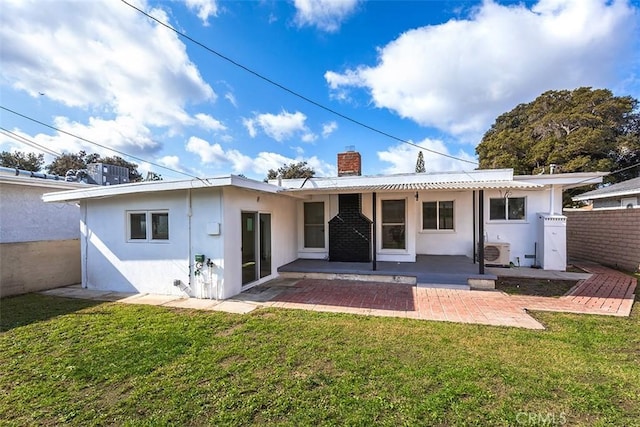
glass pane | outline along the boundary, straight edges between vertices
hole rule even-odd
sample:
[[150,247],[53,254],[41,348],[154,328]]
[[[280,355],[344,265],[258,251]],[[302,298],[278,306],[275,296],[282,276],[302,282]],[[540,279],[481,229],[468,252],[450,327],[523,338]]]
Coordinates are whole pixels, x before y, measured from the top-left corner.
[[404,225],[382,225],[382,249],[405,249],[405,229]]
[[423,202],[423,230],[435,230],[437,227],[437,207],[436,202]]
[[242,283],[243,285],[257,280],[256,240],[256,236],[254,224],[254,220],[257,214],[242,212],[241,214],[242,228],[241,232],[242,250]]
[[405,220],[405,200],[382,200],[382,223],[389,223],[404,224]]
[[324,202],[313,202],[311,203],[304,203],[304,224],[324,224]]
[[439,205],[439,229],[454,229],[454,222],[453,201],[442,201]]
[[490,199],[490,220],[502,220],[506,219],[505,215],[506,209],[506,203],[504,198],[498,198],[496,199]]
[[309,248],[325,248],[324,229],[324,225],[306,225],[304,228],[304,247]]
[[262,278],[270,275],[272,271],[271,264],[271,214],[259,214],[260,222],[260,278]]
[[520,198],[508,198],[509,216],[508,220],[521,220],[525,219],[525,198],[524,197]]
[[130,219],[130,239],[134,240],[139,239],[146,240],[146,213],[132,213],[129,215]]
[[168,213],[151,213],[152,225],[152,240],[167,240],[169,237],[169,230],[168,217]]

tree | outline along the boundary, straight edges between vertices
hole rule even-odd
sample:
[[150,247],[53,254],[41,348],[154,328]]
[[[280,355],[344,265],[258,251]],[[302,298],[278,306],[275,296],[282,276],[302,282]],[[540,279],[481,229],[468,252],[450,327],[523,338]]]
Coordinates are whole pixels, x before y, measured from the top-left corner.
[[[630,96],[616,97],[608,90],[583,87],[574,90],[550,91],[544,93],[530,103],[518,105],[512,110],[499,116],[476,149],[481,168],[513,168],[516,174],[534,174],[547,171],[550,164],[557,164],[561,172],[596,171],[614,171],[631,165],[640,160],[640,115],[637,110],[638,101]],[[609,182],[618,182],[638,175],[640,167],[623,173],[611,175],[605,179]]]
[[416,164],[415,171],[417,173],[422,173],[426,172],[425,164],[423,155],[422,151],[419,151]]
[[266,180],[275,179],[279,176],[283,179],[302,178],[312,178],[315,174],[315,170],[307,165],[306,161],[296,163],[286,164],[276,170],[270,169],[268,172]]
[[117,166],[127,167],[129,170],[129,182],[135,182],[142,181],[143,177],[137,170],[138,165],[128,161],[118,156],[102,157],[98,154],[94,153],[88,154],[84,151],[80,151],[77,153],[65,153],[55,158],[46,168],[49,173],[56,174],[64,177],[68,170],[76,171],[86,169],[88,164],[93,163],[102,163]]
[[40,171],[44,163],[44,154],[25,153],[20,151],[12,152],[2,151],[0,154],[0,166],[4,167],[21,169],[28,171],[36,172]]
[[60,156],[56,157],[46,168],[48,173],[64,176],[70,170],[78,171],[76,170],[86,169],[87,161],[86,163],[87,154],[84,150],[77,153],[64,153]]

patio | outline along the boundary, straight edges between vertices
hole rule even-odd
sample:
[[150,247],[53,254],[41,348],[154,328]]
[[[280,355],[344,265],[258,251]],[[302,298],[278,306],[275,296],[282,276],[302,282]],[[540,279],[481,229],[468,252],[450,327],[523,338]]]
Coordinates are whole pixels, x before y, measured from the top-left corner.
[[278,271],[282,277],[295,278],[336,279],[334,278],[368,281],[400,283],[429,287],[436,287],[465,290],[469,290],[468,279],[496,280],[496,275],[491,273],[482,275],[478,274],[478,266],[471,258],[460,255],[417,255],[416,262],[390,262],[378,261],[375,272],[371,262],[364,263],[356,262],[331,262],[326,260],[306,259],[299,259],[280,267]]

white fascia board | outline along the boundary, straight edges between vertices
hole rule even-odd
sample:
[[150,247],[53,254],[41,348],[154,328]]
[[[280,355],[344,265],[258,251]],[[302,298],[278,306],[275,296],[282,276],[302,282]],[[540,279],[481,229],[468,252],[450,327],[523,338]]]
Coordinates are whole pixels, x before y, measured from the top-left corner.
[[7,176],[0,176],[0,184],[6,184],[28,186],[35,187],[48,188],[53,191],[58,189],[63,190],[69,190],[81,188],[91,188],[95,186],[83,183],[69,182],[62,180],[56,180],[37,178],[25,177],[15,176],[17,177]]
[[514,176],[514,181],[526,181],[544,185],[562,185],[564,189],[567,189],[601,183],[604,176],[609,174],[606,172],[579,172],[577,173],[566,173],[542,175],[518,175]]
[[[337,189],[345,187],[361,187],[380,185],[431,183],[469,182],[470,183],[490,181],[511,181],[513,178],[513,169],[495,169],[493,170],[476,170],[465,172],[418,173],[387,175],[362,176],[325,177],[302,179],[285,179],[281,180],[280,185],[286,189],[297,189],[301,188],[310,189]],[[269,184],[278,185],[279,180],[269,180]]]
[[48,202],[78,201],[86,199],[111,197],[115,196],[166,191],[232,186],[264,192],[274,193],[278,192],[279,188],[265,183],[237,176],[232,175],[224,177],[169,181],[154,181],[123,184],[108,186],[97,186],[85,189],[43,194],[43,201]]

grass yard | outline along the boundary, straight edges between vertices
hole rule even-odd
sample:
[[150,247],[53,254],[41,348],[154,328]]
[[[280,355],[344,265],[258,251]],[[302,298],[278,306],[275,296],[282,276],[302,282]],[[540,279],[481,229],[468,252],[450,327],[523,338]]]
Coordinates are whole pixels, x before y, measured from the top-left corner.
[[640,315],[637,305],[630,318],[546,313],[535,314],[549,329],[542,331],[289,310],[260,310],[244,315],[74,300],[31,294],[0,301],[0,425],[274,425],[549,425],[565,423],[569,425],[631,426],[640,424]]

